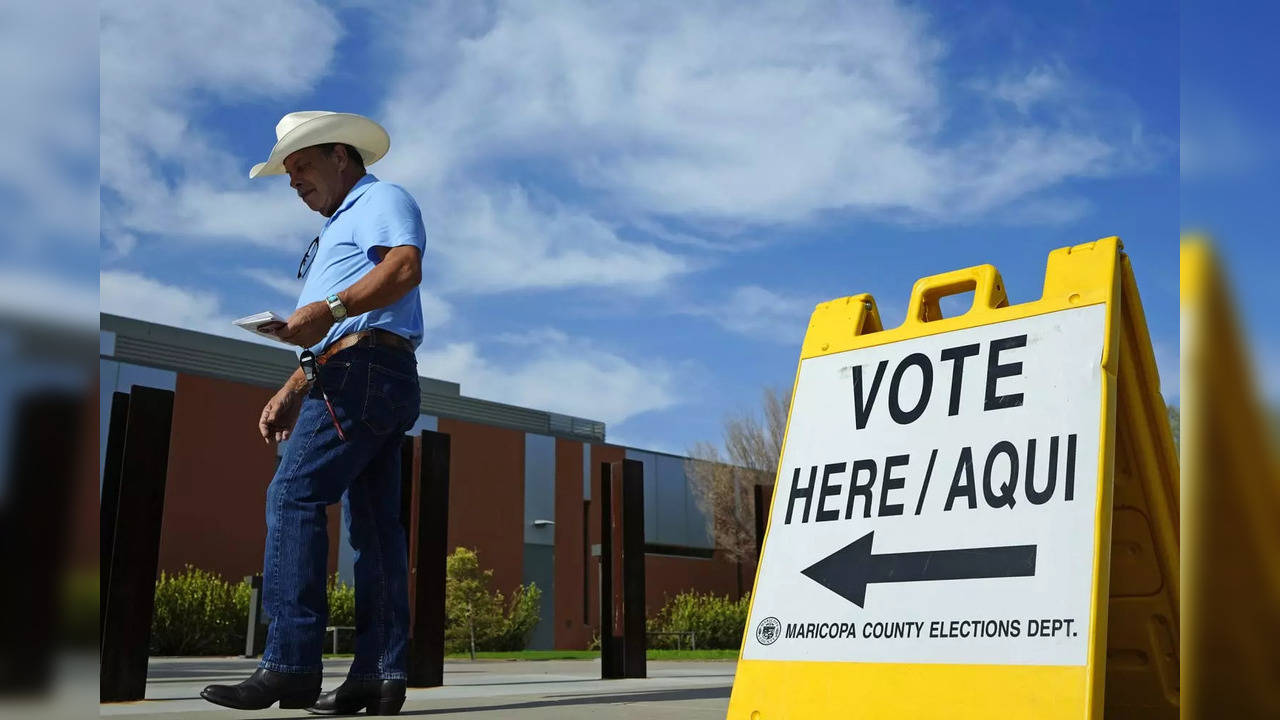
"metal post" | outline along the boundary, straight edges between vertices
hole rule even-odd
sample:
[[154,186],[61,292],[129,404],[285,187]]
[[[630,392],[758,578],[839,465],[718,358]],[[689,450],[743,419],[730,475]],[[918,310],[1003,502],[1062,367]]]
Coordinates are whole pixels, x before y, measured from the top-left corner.
[[262,588],[263,578],[261,574],[250,576],[246,576],[245,581],[250,585],[250,591],[244,658],[252,658],[257,656],[256,648],[259,628],[262,624]]
[[624,677],[621,639],[614,635],[613,554],[613,536],[612,469],[610,463],[602,463],[599,506],[601,522],[600,585],[600,635],[602,679],[614,679]]
[[412,517],[409,528],[411,605],[412,627],[409,646],[409,675],[407,684],[411,687],[437,687],[443,685],[444,657],[446,559],[448,552],[448,513],[450,466],[450,439],[447,434],[424,430],[420,436],[412,439],[413,449],[412,477],[416,480],[411,497]]
[[144,697],[167,468],[174,392],[134,386],[131,391],[123,449],[116,520],[109,564],[110,573],[102,631],[100,662],[100,698],[102,702],[135,701]]
[[100,498],[100,652],[102,639],[101,631],[106,625],[106,611],[110,577],[111,555],[115,534],[124,446],[124,435],[127,424],[129,404],[129,394],[121,392],[113,393]]
[[43,389],[11,398],[15,401],[8,466],[1,469],[8,477],[0,503],[0,544],[5,556],[5,596],[0,605],[5,611],[5,630],[0,636],[0,697],[47,692],[54,673],[56,640],[62,627],[60,595],[71,519],[69,504],[81,434],[75,432],[85,411],[81,394],[61,390]]
[[755,530],[755,544],[757,564],[761,555],[764,538],[766,533],[769,510],[769,503],[772,497],[772,488],[762,485],[753,485]]
[[644,485],[643,464],[635,460],[624,460],[615,464],[614,476],[621,476],[623,616],[623,664],[624,676],[630,678],[646,678],[645,589]]

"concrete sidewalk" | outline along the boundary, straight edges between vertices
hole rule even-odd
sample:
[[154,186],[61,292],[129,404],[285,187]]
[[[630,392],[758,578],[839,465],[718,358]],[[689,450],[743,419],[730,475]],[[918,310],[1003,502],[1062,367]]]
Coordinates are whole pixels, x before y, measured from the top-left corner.
[[[732,661],[705,662],[649,661],[647,679],[600,680],[600,661],[557,661],[446,661],[444,688],[410,689],[401,715],[473,720],[505,718],[609,720],[625,718],[687,718],[693,720],[724,720],[736,663]],[[249,712],[220,708],[201,699],[199,693],[207,684],[240,682],[256,668],[256,660],[237,658],[151,658],[146,701],[100,705],[100,715],[121,718],[155,718],[171,716],[221,718],[316,718],[304,711],[274,709]],[[329,690],[342,682],[350,660],[330,660],[326,662],[324,689]]]

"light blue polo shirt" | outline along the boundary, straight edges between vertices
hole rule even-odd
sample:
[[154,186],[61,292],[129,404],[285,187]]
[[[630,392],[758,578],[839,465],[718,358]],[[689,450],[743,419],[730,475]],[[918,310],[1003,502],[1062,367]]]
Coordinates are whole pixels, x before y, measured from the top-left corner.
[[[412,245],[425,253],[425,230],[419,207],[407,191],[397,185],[380,181],[371,174],[366,174],[351,189],[335,213],[327,219],[321,233],[317,253],[307,273],[297,307],[325,299],[330,295],[345,290],[374,268],[378,258],[373,248]],[[373,328],[384,329],[408,339],[416,349],[422,341],[424,330],[419,289],[415,287],[402,298],[389,306],[336,322],[322,341],[309,349],[318,354],[338,338],[351,333]]]

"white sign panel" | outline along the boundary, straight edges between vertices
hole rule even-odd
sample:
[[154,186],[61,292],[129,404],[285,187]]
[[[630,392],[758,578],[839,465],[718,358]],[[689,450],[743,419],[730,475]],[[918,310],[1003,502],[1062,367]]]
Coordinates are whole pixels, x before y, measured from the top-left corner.
[[774,492],[766,554],[759,576],[743,658],[756,660],[1048,665],[1085,665],[1089,638],[1102,395],[1102,358],[1106,306],[1095,305],[804,360],[799,371],[787,439]]

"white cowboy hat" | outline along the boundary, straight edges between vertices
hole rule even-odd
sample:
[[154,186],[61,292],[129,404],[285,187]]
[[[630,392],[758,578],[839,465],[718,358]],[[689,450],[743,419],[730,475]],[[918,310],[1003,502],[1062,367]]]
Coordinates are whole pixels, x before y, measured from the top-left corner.
[[329,143],[344,143],[356,148],[367,167],[383,157],[389,149],[389,136],[384,128],[372,120],[361,115],[323,111],[301,111],[286,114],[276,126],[277,141],[266,161],[253,166],[249,173],[251,179],[261,176],[285,174],[283,160],[297,150],[311,146]]

